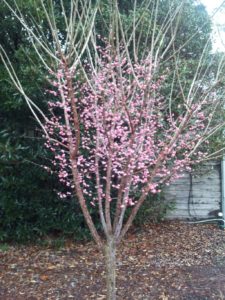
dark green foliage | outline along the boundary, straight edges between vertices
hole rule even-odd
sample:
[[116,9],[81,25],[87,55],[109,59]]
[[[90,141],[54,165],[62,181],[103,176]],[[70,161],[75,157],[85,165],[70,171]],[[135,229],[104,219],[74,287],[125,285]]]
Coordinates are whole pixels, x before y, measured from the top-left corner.
[[13,240],[22,242],[35,239],[52,233],[57,234],[63,234],[66,236],[74,236],[74,238],[81,238],[87,235],[87,230],[80,210],[76,199],[65,201],[59,200],[55,191],[60,189],[57,179],[50,175],[41,167],[41,163],[46,163],[47,156],[43,159],[43,155],[48,154],[38,144],[34,139],[29,143],[23,138],[18,139],[16,134],[8,136],[7,132],[3,131],[0,135],[1,140],[0,171],[0,240],[3,241]]
[[[139,47],[139,54],[142,55],[150,50],[157,51],[158,46],[163,42],[160,48],[160,54],[162,54],[170,42],[174,33],[176,32],[176,37],[174,41],[169,47],[165,58],[170,60],[173,55],[175,50],[181,59],[199,59],[208,40],[209,40],[212,29],[211,25],[211,21],[205,7],[194,0],[183,1],[177,0],[171,0],[151,1],[147,10],[145,6],[146,2],[141,0],[136,2],[135,19],[138,24],[135,32],[136,40],[135,38],[136,46]],[[121,17],[127,38],[128,39],[132,35],[134,18],[134,13],[133,9],[135,1],[118,1]],[[112,1],[102,1],[101,8],[102,16],[99,15],[99,24],[97,28],[100,34],[107,35],[107,26],[100,26],[108,23],[112,17],[111,9]],[[175,18],[172,22],[167,24],[168,30],[163,32],[166,32],[165,36],[162,40],[162,27],[174,13],[180,6],[180,9]],[[155,36],[155,40],[158,33],[161,37],[152,49],[153,21],[156,17]],[[132,42],[130,46],[131,56],[133,56],[132,52],[133,47]],[[163,65],[164,69],[168,66]],[[208,49],[211,50],[211,44]]]
[[141,207],[134,221],[134,225],[139,226],[152,222],[158,222],[162,221],[165,217],[168,211],[173,209],[175,208],[175,204],[171,201],[167,201],[164,197],[163,192],[154,195],[152,194],[149,195],[144,203]]
[[[143,224],[160,222],[164,219],[168,211],[174,209],[176,204],[172,201],[167,201],[167,199],[165,199],[163,191],[159,192],[161,193],[153,194],[149,194],[143,204],[140,208],[134,220],[134,226],[138,226],[139,227],[143,225]],[[133,208],[128,208],[125,214],[125,220],[130,214],[130,210]],[[135,193],[134,198],[135,199],[139,199],[141,194],[140,193]]]

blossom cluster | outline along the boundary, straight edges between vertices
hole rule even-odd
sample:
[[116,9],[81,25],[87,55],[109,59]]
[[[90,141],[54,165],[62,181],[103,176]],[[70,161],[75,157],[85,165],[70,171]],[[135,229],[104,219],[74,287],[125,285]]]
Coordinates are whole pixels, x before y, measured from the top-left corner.
[[[93,205],[98,201],[110,201],[118,196],[122,192],[122,205],[135,205],[135,192],[139,190],[152,193],[159,193],[161,184],[167,184],[177,178],[186,170],[190,170],[193,163],[205,155],[200,152],[190,155],[205,127],[205,118],[201,104],[193,104],[176,117],[168,111],[167,99],[161,96],[160,91],[164,81],[164,76],[155,77],[153,73],[153,63],[150,58],[137,63],[131,63],[121,55],[115,55],[109,46],[105,48],[99,48],[99,59],[97,67],[94,71],[85,64],[89,80],[82,81],[82,72],[78,70],[68,71],[63,62],[51,83],[53,87],[50,92],[54,99],[48,104],[52,116],[45,125],[49,135],[46,145],[54,154],[54,164],[58,171],[59,180],[67,187],[66,193],[60,193],[60,197],[69,197],[73,192],[74,186],[72,172],[73,165],[70,158],[71,148],[78,148],[76,159],[76,167],[79,173],[79,182],[85,197],[90,200]],[[78,129],[74,123],[74,112],[73,106],[75,104],[79,119],[80,140],[78,145],[77,134]],[[72,89],[67,82],[72,82]]]

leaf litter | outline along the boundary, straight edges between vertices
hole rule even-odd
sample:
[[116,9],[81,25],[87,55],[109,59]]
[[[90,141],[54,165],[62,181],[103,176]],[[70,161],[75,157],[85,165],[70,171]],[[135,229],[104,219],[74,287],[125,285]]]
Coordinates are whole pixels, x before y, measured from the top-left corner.
[[[159,224],[147,224],[138,232],[132,229],[118,250],[117,257],[118,261],[117,284],[118,299],[167,300],[171,299],[184,300],[194,300],[225,299],[225,231],[212,224],[200,224],[196,225],[175,221],[166,221]],[[37,245],[22,246],[18,245],[9,245],[6,251],[0,251],[0,300],[17,300],[68,299],[87,300],[91,299],[100,300],[106,299],[105,278],[104,259],[92,242],[80,243],[68,240],[61,249]]]

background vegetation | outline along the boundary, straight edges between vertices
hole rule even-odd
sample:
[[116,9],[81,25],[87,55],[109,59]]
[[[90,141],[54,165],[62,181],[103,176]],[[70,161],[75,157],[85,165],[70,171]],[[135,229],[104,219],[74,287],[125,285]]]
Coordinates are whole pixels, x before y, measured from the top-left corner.
[[[48,235],[52,233],[73,236],[77,238],[88,238],[89,234],[76,200],[68,202],[57,197],[56,191],[61,189],[57,180],[43,169],[43,165],[50,165],[51,156],[43,146],[44,142],[40,132],[27,106],[10,81],[3,65],[0,63],[0,101],[1,105],[0,116],[1,125],[0,136],[0,241],[6,241],[11,240],[24,242]],[[4,5],[0,3],[0,41],[14,65],[18,75],[21,79],[25,90],[30,97],[44,110],[47,102],[45,76],[46,76],[36,55],[19,23],[14,18],[10,12]],[[178,36],[173,47],[180,51],[179,63],[180,81],[188,83],[189,79],[197,67],[198,62],[211,33],[211,22],[204,7],[193,0],[185,1],[183,12],[179,19]],[[170,206],[163,199],[163,195],[149,197],[150,198],[140,211],[136,221],[136,226],[147,221],[162,219]],[[107,25],[110,18],[110,1],[102,1],[101,10],[97,17],[96,30],[103,36],[107,34]],[[22,0],[22,7],[32,14],[37,23],[44,27],[46,21],[42,9],[37,5],[38,1]],[[119,1],[123,21],[127,29],[128,35],[132,20],[132,0]],[[168,10],[168,4],[176,6],[181,1],[177,0],[169,1],[165,0],[160,2],[159,12],[157,22],[160,27]],[[140,31],[145,33],[148,26],[149,16],[152,10],[148,10],[145,14],[140,25]],[[140,35],[140,44],[144,51],[150,45],[151,35],[150,31],[149,43],[144,44],[144,36]],[[176,100],[176,106],[181,96],[175,84],[172,97]],[[169,51],[164,71],[170,68],[173,59]],[[213,139],[212,148],[222,144],[220,135]],[[169,73],[167,81],[169,87],[174,77]],[[137,10],[142,14],[141,5],[142,1],[138,0]],[[209,42],[208,53],[208,59],[212,59],[210,54],[211,48]],[[163,92],[166,97],[168,92],[165,85]],[[171,38],[172,33],[168,32],[167,40]],[[59,12],[58,21],[62,17]],[[174,107],[174,111],[178,108]]]

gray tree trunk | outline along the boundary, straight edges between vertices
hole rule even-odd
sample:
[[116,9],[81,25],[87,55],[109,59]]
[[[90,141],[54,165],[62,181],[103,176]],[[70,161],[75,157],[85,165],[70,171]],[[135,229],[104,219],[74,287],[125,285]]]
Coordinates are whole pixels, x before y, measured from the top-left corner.
[[108,238],[110,239],[107,239],[105,250],[106,268],[106,272],[107,290],[107,300],[115,300],[116,298],[116,247],[115,242],[113,238]]

